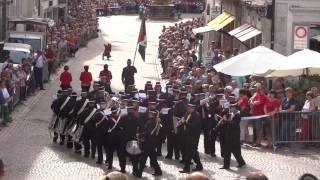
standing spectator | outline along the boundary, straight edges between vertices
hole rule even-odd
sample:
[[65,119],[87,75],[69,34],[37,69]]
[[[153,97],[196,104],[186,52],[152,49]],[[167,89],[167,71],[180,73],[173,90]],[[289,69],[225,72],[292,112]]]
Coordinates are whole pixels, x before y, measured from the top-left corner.
[[92,76],[91,72],[87,71],[89,70],[89,66],[87,65],[84,66],[84,70],[85,71],[81,72],[80,78],[82,91],[89,92],[91,83],[92,81]]
[[70,72],[69,73],[69,68],[68,66],[64,66],[64,71],[65,72],[61,73],[60,78],[61,85],[59,86],[63,89],[61,90],[67,90],[65,89],[71,88],[72,76]]
[[105,83],[104,85],[106,90],[109,94],[112,94],[113,93],[111,89],[111,85],[112,75],[111,71],[108,70],[108,65],[106,64],[105,63],[104,68],[101,72],[100,70],[99,76],[100,80],[103,76],[104,77],[106,82]]
[[0,89],[3,95],[4,99],[4,103],[2,104],[1,105],[1,111],[0,116],[2,119],[3,120],[2,124],[5,126],[7,126],[7,123],[11,121],[10,119],[10,115],[8,103],[13,100],[12,99],[12,98],[9,93],[5,85],[5,83],[6,82],[2,81],[0,83]]
[[111,56],[110,52],[111,54],[111,49],[112,47],[110,43],[106,43],[108,44],[104,44],[104,48],[105,48],[102,58],[103,61],[104,59],[104,57],[107,56],[107,60],[109,60]]
[[214,50],[214,55],[212,59],[212,65],[218,64],[219,63],[223,61],[223,56],[219,54],[219,50],[217,49]]
[[314,96],[316,108],[318,110],[320,110],[320,98],[319,91],[317,87],[312,87],[311,90]]
[[284,142],[285,143],[280,144],[280,148],[283,145],[289,147],[289,144],[285,142],[286,141],[288,141],[290,136],[289,131],[290,125],[290,121],[294,120],[295,115],[293,113],[289,113],[295,111],[297,107],[297,102],[294,97],[294,92],[292,88],[291,87],[287,87],[285,90],[285,94],[286,98],[283,99],[281,106],[281,113],[279,119],[280,120],[279,124],[280,128],[280,141],[284,141]]
[[[1,113],[1,108],[5,103],[5,99],[2,92],[1,87],[0,88],[0,115]],[[2,121],[0,124],[0,128],[1,127],[5,126],[5,123],[4,125]],[[1,80],[0,83],[1,85]],[[1,115],[0,117],[1,119]]]
[[184,48],[185,49],[189,49],[190,43],[187,37],[188,36],[184,36],[183,41],[182,39],[182,44]]
[[[256,93],[252,96],[250,100],[250,104],[252,108],[251,110],[251,114],[254,116],[257,116],[264,115],[264,108],[266,101],[267,103],[267,98],[263,91],[261,83],[255,83]],[[256,119],[252,121],[252,125],[256,133],[256,141],[254,146],[259,147],[261,147],[262,129],[262,125],[263,119],[259,118],[261,119]]]
[[46,64],[46,59],[42,52],[39,49],[37,52],[37,56],[34,63],[34,71],[36,83],[36,88],[39,87],[40,87],[40,90],[45,90],[43,86],[43,69],[45,62]]
[[[237,100],[237,104],[240,109],[240,113],[241,117],[246,117],[250,116],[250,112],[249,99],[247,94],[247,90],[243,89],[240,89],[239,92],[239,97]],[[240,124],[241,131],[240,132],[240,140],[246,142],[250,141],[249,140],[248,127],[248,122],[246,121],[241,121]]]
[[266,132],[266,134],[268,142],[267,146],[268,148],[272,148],[272,139],[274,135],[272,129],[276,126],[276,122],[275,116],[278,111],[279,113],[280,107],[280,102],[277,98],[277,94],[275,90],[272,89],[269,93],[268,96],[268,100],[265,105],[264,108],[264,113],[270,115],[266,120],[264,124]]
[[55,54],[51,45],[52,44],[48,44],[48,48],[47,50],[46,57],[48,64],[48,80],[50,80],[50,77],[54,68],[54,62]]
[[4,164],[2,159],[0,159],[0,180],[2,180],[4,176]]
[[25,101],[26,99],[26,84],[27,76],[26,72],[22,69],[22,66],[18,66],[18,70],[17,74],[19,79],[18,85],[19,83],[20,91],[20,100]]
[[[304,114],[304,112],[306,113],[310,112],[314,112],[316,109],[316,105],[314,97],[314,93],[313,95],[312,91],[308,91],[306,94],[306,99],[304,105],[302,109],[302,115],[301,115],[303,120],[302,125],[302,132],[304,140],[305,141],[309,141],[310,139],[310,125],[311,119],[309,119],[311,116],[307,114]],[[307,147],[308,147],[309,144],[305,142],[304,146]]]

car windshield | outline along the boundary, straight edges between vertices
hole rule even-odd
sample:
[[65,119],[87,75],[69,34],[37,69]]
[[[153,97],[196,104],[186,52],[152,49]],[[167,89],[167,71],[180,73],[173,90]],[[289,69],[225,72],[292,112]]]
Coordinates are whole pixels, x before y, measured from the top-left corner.
[[9,54],[10,59],[13,61],[13,64],[20,64],[22,62],[22,58],[28,58],[29,53],[24,52],[20,51],[10,51]]
[[10,39],[9,37],[9,42],[15,43],[19,43],[28,44],[32,46],[33,50],[38,51],[36,50],[41,50],[41,40],[39,39],[31,39],[19,38],[15,38],[11,37]]

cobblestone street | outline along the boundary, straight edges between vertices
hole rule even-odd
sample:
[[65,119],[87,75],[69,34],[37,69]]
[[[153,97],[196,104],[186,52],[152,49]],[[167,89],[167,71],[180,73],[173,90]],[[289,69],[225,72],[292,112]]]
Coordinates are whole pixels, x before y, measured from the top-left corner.
[[[105,165],[96,165],[95,160],[85,158],[75,154],[70,150],[57,144],[53,144],[47,127],[52,114],[50,107],[52,97],[56,92],[59,87],[59,81],[55,75],[50,82],[46,85],[46,91],[41,91],[35,96],[30,97],[24,104],[19,105],[13,115],[13,123],[0,131],[0,157],[3,158],[5,165],[5,180],[52,180],[56,179],[65,180],[81,179],[92,180],[97,180],[102,175],[107,172]],[[77,92],[80,93],[80,82],[78,81],[83,65],[89,65],[94,78],[97,79],[99,73],[105,63],[109,64],[109,68],[113,75],[112,88],[117,91],[122,90],[121,75],[122,68],[126,65],[126,60],[133,57],[140,27],[140,22],[136,16],[124,16],[120,16],[104,17],[100,19],[100,26],[101,32],[99,38],[93,40],[89,42],[87,47],[80,49],[75,58],[70,59],[68,63],[74,79],[72,85]],[[204,167],[204,172],[212,179],[222,180],[245,179],[245,175],[249,172],[254,171],[261,171],[267,175],[271,180],[292,180],[296,179],[304,173],[311,173],[320,178],[320,156],[319,149],[315,150],[304,150],[300,149],[293,151],[280,151],[274,152],[269,150],[244,147],[242,152],[247,165],[246,167],[240,169],[236,168],[237,164],[233,158],[232,167],[229,171],[219,169],[222,165],[223,161],[220,156],[219,143],[216,144],[218,158],[213,158],[204,154],[202,138],[199,144],[199,149]],[[147,35],[148,43],[146,55],[146,62],[142,61],[138,53],[135,64],[138,70],[136,77],[136,84],[138,88],[142,88],[147,80],[154,82],[160,80],[161,67],[157,61],[158,35],[159,37],[163,25],[169,26],[171,23],[159,21],[147,21]],[[159,159],[164,175],[158,179],[182,179],[187,175],[178,173],[182,166],[179,162],[167,160],[163,157]],[[113,47],[112,56],[110,61],[102,61],[103,44],[110,41]],[[152,175],[153,169],[147,168],[142,178],[149,179],[154,179]],[[127,165],[127,171],[130,179],[134,179],[130,174],[132,165]],[[119,169],[117,157],[114,163],[115,169]],[[165,149],[162,154],[166,154]],[[165,144],[162,148],[166,148]]]

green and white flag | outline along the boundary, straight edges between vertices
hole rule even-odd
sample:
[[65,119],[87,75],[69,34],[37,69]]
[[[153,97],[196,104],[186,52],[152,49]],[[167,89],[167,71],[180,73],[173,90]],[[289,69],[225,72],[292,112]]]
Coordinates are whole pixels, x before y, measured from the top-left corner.
[[142,17],[142,21],[140,30],[138,42],[139,46],[139,49],[138,50],[140,54],[142,59],[144,60],[142,61],[145,61],[145,57],[147,44],[146,29],[145,17]]

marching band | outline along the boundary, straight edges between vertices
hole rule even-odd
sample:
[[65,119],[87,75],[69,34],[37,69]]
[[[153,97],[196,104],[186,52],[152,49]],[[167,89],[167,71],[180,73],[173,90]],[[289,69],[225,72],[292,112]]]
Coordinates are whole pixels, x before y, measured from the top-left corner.
[[[192,94],[192,87],[187,86],[179,87],[166,84],[166,92],[162,92],[161,83],[157,82],[154,87],[149,80],[145,86],[144,90],[137,90],[134,85],[128,85],[126,92],[119,92],[119,94],[109,94],[101,82],[94,82],[93,90],[89,92],[82,90],[80,99],[71,88],[58,91],[52,103],[53,118],[49,125],[49,129],[54,132],[53,142],[60,140],[59,145],[66,144],[67,148],[74,148],[74,152],[81,155],[83,150],[84,157],[95,159],[97,154],[97,164],[106,163],[108,169],[113,169],[113,155],[116,150],[122,173],[126,172],[126,161],[129,157],[133,167],[132,174],[136,177],[142,177],[143,172],[146,165],[146,160],[150,157],[150,165],[154,170],[154,176],[162,176],[162,171],[156,158],[162,155],[161,149],[165,141],[167,145],[167,154],[165,158],[171,160],[174,154],[175,160],[179,160],[185,167],[179,172],[184,173],[204,170],[198,151],[198,146],[201,132],[204,136],[204,145],[205,153],[215,158],[215,141],[219,136],[224,162],[223,169],[228,169],[230,165],[230,158],[231,154],[235,155],[240,167],[246,164],[241,155],[240,138],[240,115],[232,103],[226,111],[221,103],[224,94],[209,96],[205,93]],[[195,168],[191,170],[192,160],[195,164]]]

